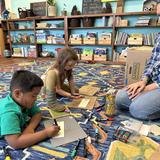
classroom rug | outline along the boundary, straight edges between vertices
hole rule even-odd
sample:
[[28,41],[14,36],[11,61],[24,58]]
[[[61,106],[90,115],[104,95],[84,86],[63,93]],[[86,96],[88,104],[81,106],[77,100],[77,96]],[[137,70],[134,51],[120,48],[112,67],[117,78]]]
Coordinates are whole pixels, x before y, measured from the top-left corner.
[[[101,87],[100,92],[105,92],[109,88],[120,89],[124,87],[124,73],[125,69],[124,65],[110,65],[99,63],[85,63],[79,62],[75,67],[73,73],[76,85],[76,86],[81,87],[85,85],[91,85],[97,87]],[[52,147],[49,139],[43,141],[31,147],[23,149],[15,150],[6,144],[5,140],[0,139],[0,159],[4,159],[4,154],[1,147],[5,146],[7,147],[12,160],[35,160],[39,159],[40,160],[63,159],[68,160],[72,159],[71,154],[77,143],[76,141],[71,143],[66,144],[62,146],[56,147]],[[118,116],[118,115],[114,117],[113,121],[109,122],[107,125],[103,124],[105,132],[103,131],[99,141],[95,141],[95,126],[92,121],[88,121],[86,124],[84,123],[87,116],[91,115],[91,111],[86,111],[79,109],[72,108],[71,111],[74,114],[80,113],[83,115],[80,117],[75,117],[76,121],[78,122],[85,132],[87,134],[91,137],[92,146],[93,152],[96,151],[100,154],[98,159],[105,160],[106,155],[108,151],[110,145],[113,140],[113,134],[116,128],[119,124],[121,120],[125,120],[127,116]],[[34,60],[27,62],[24,61],[20,63],[10,64],[4,66],[0,68],[0,98],[5,97],[9,92],[9,86],[10,80],[14,71],[20,69],[30,70],[40,76],[44,74],[47,68],[51,66],[54,60],[52,59],[46,59],[42,60]],[[45,100],[42,95],[39,95],[37,102],[42,111],[43,116],[50,116],[49,112],[48,112]],[[84,155],[84,146],[83,141],[80,141],[80,144],[77,150],[77,155],[83,159]],[[93,115],[100,118],[105,116],[105,112],[102,111],[98,112],[93,110]],[[65,104],[72,101],[71,99],[60,96],[58,100]],[[98,96],[98,101],[101,106],[105,102],[105,96]],[[86,159],[93,159],[92,151],[87,153]],[[37,130],[44,128],[43,121],[40,125]]]

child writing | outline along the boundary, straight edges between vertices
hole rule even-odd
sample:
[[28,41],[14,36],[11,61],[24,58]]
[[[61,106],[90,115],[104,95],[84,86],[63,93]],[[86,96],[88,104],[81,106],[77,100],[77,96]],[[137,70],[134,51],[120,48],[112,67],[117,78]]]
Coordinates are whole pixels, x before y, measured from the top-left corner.
[[[78,62],[78,57],[72,48],[63,48],[58,55],[58,56],[54,65],[47,71],[46,76],[44,82],[44,87],[47,98],[48,106],[54,110],[57,111],[62,111],[65,109],[64,106],[57,103],[56,93],[65,97],[74,98],[81,98],[81,97],[78,93],[78,89],[75,89],[75,86],[72,73],[72,70],[77,62]],[[64,84],[65,79],[67,79],[69,85]]]
[[0,101],[0,138],[5,138],[9,145],[16,149],[23,148],[33,145],[38,142],[46,138],[51,137],[55,135],[59,132],[60,128],[58,126],[54,126],[54,125],[43,130],[35,132],[34,130],[35,130],[39,123],[41,119],[41,115],[40,110],[36,105],[35,102],[43,84],[43,83],[42,79],[35,74],[29,71],[23,70],[19,70],[14,73],[10,83],[10,89],[11,93]]

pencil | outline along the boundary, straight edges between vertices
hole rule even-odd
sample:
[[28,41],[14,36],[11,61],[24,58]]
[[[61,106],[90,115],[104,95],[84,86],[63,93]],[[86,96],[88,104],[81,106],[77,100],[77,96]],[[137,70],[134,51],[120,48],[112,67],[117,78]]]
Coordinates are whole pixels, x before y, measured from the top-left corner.
[[58,125],[58,124],[55,118],[54,121],[54,122],[57,127]]

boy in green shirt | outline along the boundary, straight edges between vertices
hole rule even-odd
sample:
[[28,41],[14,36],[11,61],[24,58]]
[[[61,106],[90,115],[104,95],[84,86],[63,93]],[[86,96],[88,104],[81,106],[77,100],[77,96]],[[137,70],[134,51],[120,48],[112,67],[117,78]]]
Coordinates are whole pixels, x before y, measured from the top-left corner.
[[40,77],[39,77],[35,74],[29,71],[23,70],[19,70],[14,73],[10,84],[10,89],[11,93],[0,101],[0,138],[5,138],[9,145],[16,149],[23,148],[33,145],[38,142],[46,138],[51,137],[55,135],[59,132],[60,128],[57,126],[53,126],[37,132],[34,131],[35,129],[38,125],[41,119],[41,115],[40,110],[35,104],[35,102],[43,84],[43,82]]

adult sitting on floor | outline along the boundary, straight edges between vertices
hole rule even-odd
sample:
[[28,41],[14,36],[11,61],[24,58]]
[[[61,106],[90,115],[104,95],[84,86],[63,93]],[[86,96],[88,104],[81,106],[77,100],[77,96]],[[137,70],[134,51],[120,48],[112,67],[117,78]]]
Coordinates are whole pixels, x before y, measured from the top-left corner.
[[119,109],[129,110],[131,115],[136,118],[144,120],[151,120],[160,118],[160,32],[159,34],[154,47],[152,51],[152,55],[147,64],[145,68],[144,73],[141,80],[138,82],[129,85],[125,88],[121,90],[119,90],[116,96],[116,101],[115,99],[116,107]]

